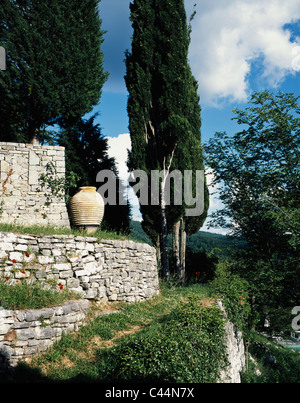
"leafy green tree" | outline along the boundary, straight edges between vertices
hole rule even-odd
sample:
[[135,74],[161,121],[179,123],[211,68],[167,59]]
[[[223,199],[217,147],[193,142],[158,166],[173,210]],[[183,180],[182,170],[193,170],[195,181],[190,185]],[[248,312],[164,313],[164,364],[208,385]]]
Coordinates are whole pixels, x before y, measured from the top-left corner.
[[183,1],[175,2],[168,0],[135,0],[131,5],[131,18],[134,31],[131,53],[127,52],[126,59],[127,74],[125,78],[129,94],[128,105],[129,125],[132,147],[128,161],[129,170],[143,170],[150,176],[151,170],[156,170],[164,172],[160,187],[159,205],[141,205],[141,211],[143,218],[143,228],[160,251],[162,268],[165,276],[169,276],[169,265],[167,243],[168,232],[183,214],[185,210],[168,208],[164,196],[166,182],[171,169],[176,168],[175,160],[176,154],[181,146],[193,133],[193,125],[186,114],[191,98],[190,90],[191,76],[188,61],[189,33]]
[[101,49],[103,33],[98,11],[98,0],[75,0],[71,2],[66,0],[54,0],[50,2],[45,0],[2,0],[0,7],[0,45],[6,49],[7,57],[7,70],[0,72],[0,122],[2,140],[9,141],[33,142],[39,140],[42,134],[41,129],[57,123],[61,126],[71,125],[96,105],[100,99],[102,87],[107,78],[107,74],[103,70],[103,55]]
[[216,133],[206,147],[206,161],[215,173],[215,184],[221,185],[220,196],[225,208],[217,212],[213,224],[227,225],[234,234],[243,236],[250,246],[246,253],[240,254],[236,267],[252,285],[257,305],[266,312],[272,307],[293,306],[299,302],[300,276],[299,253],[299,205],[300,115],[299,97],[279,92],[275,95],[265,91],[261,93],[254,92],[248,107],[244,110],[234,109],[236,122],[243,127],[241,131],[229,137],[226,133]]

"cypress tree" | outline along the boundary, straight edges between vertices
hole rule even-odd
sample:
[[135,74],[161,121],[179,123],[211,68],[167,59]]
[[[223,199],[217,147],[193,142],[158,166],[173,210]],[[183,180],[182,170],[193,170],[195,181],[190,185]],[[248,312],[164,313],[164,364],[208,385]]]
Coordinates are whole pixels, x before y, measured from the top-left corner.
[[[161,253],[161,262],[164,276],[169,276],[169,266],[167,244],[167,237],[169,229],[184,215],[184,206],[166,206],[164,198],[165,182],[172,168],[176,169],[184,151],[191,152],[187,148],[190,141],[195,141],[195,130],[192,109],[192,103],[197,101],[193,98],[191,89],[194,84],[191,79],[191,74],[188,62],[189,34],[183,1],[175,2],[171,0],[135,0],[131,6],[131,18],[134,31],[131,53],[127,52],[126,59],[127,72],[125,78],[129,94],[128,104],[129,124],[132,146],[128,161],[128,167],[132,170],[136,169],[143,170],[150,176],[151,170],[165,171],[161,186],[159,206],[140,206],[143,217],[143,228],[159,248]],[[189,169],[187,165],[181,165],[181,169]],[[197,168],[191,164],[192,169]],[[191,162],[189,156],[187,160]]]
[[0,124],[2,140],[29,142],[38,141],[43,127],[57,123],[61,125],[74,123],[97,104],[101,95],[101,90],[107,76],[103,71],[103,56],[100,48],[102,41],[101,21],[98,14],[98,0],[54,0],[50,1],[42,0],[2,0],[0,7],[0,45],[6,49],[7,57],[7,70],[0,72]]
[[[194,173],[197,171],[205,171],[203,153],[201,142],[201,115],[200,98],[198,94],[198,84],[189,68],[189,83],[188,88],[189,102],[186,103],[185,115],[188,119],[191,126],[191,130],[188,137],[185,142],[181,142],[177,149],[173,166],[181,171],[190,170]],[[187,216],[185,211],[189,206],[183,205],[180,216],[177,209],[177,216],[181,218],[173,225],[173,260],[176,272],[179,279],[184,280],[185,274],[186,238],[188,236],[198,232],[206,220],[209,206],[209,194],[206,182],[206,178],[204,178],[204,207],[202,215],[191,216]],[[193,176],[193,182],[191,191],[195,189],[195,176]]]

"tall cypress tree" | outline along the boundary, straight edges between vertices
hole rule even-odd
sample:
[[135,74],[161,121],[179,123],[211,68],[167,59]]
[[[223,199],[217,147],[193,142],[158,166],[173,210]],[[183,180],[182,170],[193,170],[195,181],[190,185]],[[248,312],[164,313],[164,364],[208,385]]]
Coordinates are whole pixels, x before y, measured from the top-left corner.
[[165,175],[162,179],[159,206],[150,205],[146,206],[141,205],[141,210],[143,217],[143,227],[152,240],[160,247],[163,272],[166,277],[169,273],[167,242],[168,231],[173,225],[184,213],[184,208],[167,207],[164,198],[164,188],[170,170],[177,167],[175,161],[183,157],[179,150],[185,149],[184,145],[187,140],[194,137],[194,127],[187,110],[192,100],[191,93],[191,75],[188,63],[189,33],[183,1],[161,0],[135,0],[131,6],[131,18],[134,31],[131,53],[127,52],[126,61],[127,71],[125,79],[129,93],[128,106],[129,124],[132,146],[128,161],[128,167],[132,170],[136,169],[143,170],[150,175],[151,170],[165,171]]
[[98,14],[98,0],[51,0],[2,0],[0,7],[0,45],[6,49],[7,57],[7,70],[0,72],[0,117],[1,139],[8,141],[22,141],[27,142],[39,139],[42,126],[57,124],[61,125],[73,123],[93,108],[99,101],[102,87],[107,77],[103,70],[103,56],[100,48],[102,41],[101,21]]
[[[191,130],[188,137],[185,142],[181,142],[177,148],[173,167],[182,171],[189,170],[194,173],[197,171],[205,171],[203,153],[201,142],[201,115],[200,98],[198,94],[198,84],[193,75],[191,69],[189,69],[189,83],[188,88],[189,102],[187,102],[185,110],[185,115],[188,119],[191,126]],[[209,206],[209,194],[206,182],[206,178],[204,178],[203,200],[204,202],[202,214],[194,216],[186,216],[186,209],[191,207],[184,205],[182,207],[180,218],[173,226],[173,259],[175,268],[179,279],[184,280],[185,274],[186,236],[198,232],[206,220]],[[194,174],[191,192],[195,193],[195,176]]]

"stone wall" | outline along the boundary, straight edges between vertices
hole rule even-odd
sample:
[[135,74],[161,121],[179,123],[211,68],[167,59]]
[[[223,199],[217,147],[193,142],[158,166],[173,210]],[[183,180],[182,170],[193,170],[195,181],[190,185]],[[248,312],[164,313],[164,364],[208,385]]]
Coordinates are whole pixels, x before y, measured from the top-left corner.
[[151,298],[158,294],[159,288],[156,254],[156,250],[148,245],[131,241],[99,240],[94,237],[86,237],[67,235],[38,236],[1,232],[0,237],[0,279],[14,286],[21,282],[37,282],[42,287],[51,287],[59,291],[66,287],[70,290],[78,293],[82,296],[82,300],[72,301],[61,306],[36,310],[7,310],[0,307],[0,367],[15,366],[18,361],[43,352],[61,337],[62,331],[67,332],[76,330],[83,324],[89,305],[89,300],[102,300],[135,302]]
[[67,334],[71,332],[78,331],[81,326],[85,324],[87,314],[89,310],[89,301],[85,300],[79,300],[75,301],[71,301],[59,306],[35,310],[7,310],[0,307],[0,371],[10,367],[15,367],[20,360],[26,360],[30,359],[34,356],[44,352],[57,341],[60,339],[63,333]]
[[85,237],[69,235],[54,235],[48,236],[26,235],[2,232],[0,236],[0,277],[12,284],[22,281],[39,281],[45,284],[56,284],[57,290],[65,287],[80,294],[84,299],[99,300],[106,298],[111,301],[137,302],[157,295],[159,288],[156,254],[156,249],[146,244],[136,243],[132,241],[104,240],[99,241],[94,237]]
[[19,143],[12,143],[0,142],[0,199],[1,207],[0,222],[27,225],[43,225],[62,226],[69,227],[70,225],[64,198],[53,195],[49,188],[41,188],[40,176],[47,173],[47,169],[52,163],[56,173],[57,178],[64,178],[65,174],[65,152],[64,147],[35,145]]
[[221,301],[218,301],[218,305],[224,314],[226,319],[225,327],[226,337],[227,354],[228,358],[229,364],[225,371],[222,372],[220,378],[220,383],[241,383],[241,373],[245,367],[245,350],[244,343],[241,332],[237,330],[236,326],[228,320],[228,316]]

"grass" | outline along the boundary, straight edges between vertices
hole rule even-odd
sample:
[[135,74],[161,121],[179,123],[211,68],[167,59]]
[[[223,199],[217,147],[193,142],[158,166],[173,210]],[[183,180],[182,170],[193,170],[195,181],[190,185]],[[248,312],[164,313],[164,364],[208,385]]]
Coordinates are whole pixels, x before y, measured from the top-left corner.
[[121,304],[109,306],[110,309],[117,309],[118,311],[109,315],[99,315],[99,307],[91,313],[93,320],[74,334],[66,335],[42,356],[33,360],[30,365],[21,363],[17,368],[15,381],[42,382],[83,382],[142,381],[158,380],[162,382],[210,382],[216,377],[219,369],[225,362],[223,337],[224,326],[222,314],[219,309],[214,307],[214,302],[210,297],[208,287],[197,284],[191,286],[169,287],[163,284],[160,295],[151,300],[134,304]]
[[11,310],[37,309],[44,308],[61,304],[72,299],[79,299],[80,296],[65,289],[58,291],[51,289],[46,289],[37,283],[29,284],[25,282],[21,282],[13,286],[9,285],[5,279],[0,279],[0,307]]
[[99,242],[102,239],[117,240],[133,240],[129,235],[119,234],[113,231],[101,230],[101,228],[96,231],[95,234],[87,235],[86,231],[82,230],[78,230],[73,228],[70,229],[65,227],[43,226],[30,226],[1,223],[0,224],[0,232],[11,232],[19,234],[36,235],[40,236],[53,235],[62,235],[85,236],[89,236],[98,238]]

